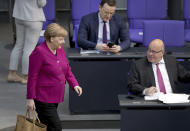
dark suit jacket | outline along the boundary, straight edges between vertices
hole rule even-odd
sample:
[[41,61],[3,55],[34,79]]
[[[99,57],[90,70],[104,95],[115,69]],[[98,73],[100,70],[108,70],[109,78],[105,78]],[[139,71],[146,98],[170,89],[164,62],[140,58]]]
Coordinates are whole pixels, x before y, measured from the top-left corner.
[[[154,75],[152,67],[152,63],[148,62],[147,58],[143,58],[143,59],[138,60],[132,64],[131,69],[128,80],[128,87],[130,92],[134,94],[142,94],[142,93],[144,89],[152,86],[156,86]],[[186,70],[185,69],[182,65],[178,63],[174,57],[168,56],[164,56],[165,65],[168,73],[168,75],[173,92],[175,93],[177,92],[178,82],[190,82],[190,72]]]
[[[99,21],[98,16],[98,12],[94,13],[92,13],[88,15],[82,17],[79,28],[78,34],[78,38],[77,43],[79,46],[80,47],[86,49],[93,49],[96,47],[98,36]],[[128,31],[125,23],[123,19],[119,15],[115,14],[109,22],[110,22],[110,37],[111,41],[118,45],[120,45],[122,49],[123,50],[129,47],[130,46],[130,42],[128,34]],[[120,44],[119,42],[120,39]]]

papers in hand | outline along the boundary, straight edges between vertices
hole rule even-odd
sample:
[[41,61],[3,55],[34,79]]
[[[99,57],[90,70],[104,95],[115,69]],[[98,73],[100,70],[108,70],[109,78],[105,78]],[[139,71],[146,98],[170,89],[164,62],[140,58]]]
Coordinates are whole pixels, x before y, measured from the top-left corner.
[[151,96],[145,96],[144,99],[147,100],[158,100],[163,102],[164,103],[168,103],[166,104],[173,103],[186,103],[190,102],[190,100],[188,100],[189,96],[190,95],[184,94],[178,94],[170,93],[166,94],[160,93],[156,93]]

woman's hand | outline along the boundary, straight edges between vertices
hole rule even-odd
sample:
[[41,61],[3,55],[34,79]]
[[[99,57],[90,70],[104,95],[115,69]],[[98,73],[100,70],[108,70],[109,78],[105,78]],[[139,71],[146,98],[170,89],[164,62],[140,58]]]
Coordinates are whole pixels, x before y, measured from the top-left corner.
[[75,91],[78,95],[79,97],[82,93],[82,88],[78,86],[75,86],[74,89]]
[[47,2],[46,0],[37,0],[37,4],[39,8],[41,8],[45,6]]
[[28,109],[35,110],[36,108],[35,109],[35,104],[33,99],[27,99],[26,105]]

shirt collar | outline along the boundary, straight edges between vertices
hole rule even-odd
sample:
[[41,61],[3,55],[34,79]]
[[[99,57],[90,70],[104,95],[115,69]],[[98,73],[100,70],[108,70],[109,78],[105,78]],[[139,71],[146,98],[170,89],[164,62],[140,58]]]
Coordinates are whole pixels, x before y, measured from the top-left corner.
[[[158,63],[161,64],[165,64],[165,62],[163,58],[162,56],[162,58]],[[156,65],[157,63],[153,63],[153,65]]]
[[[101,17],[99,12],[98,15],[99,23],[104,23],[104,22]],[[108,22],[105,22],[109,24],[109,20]]]

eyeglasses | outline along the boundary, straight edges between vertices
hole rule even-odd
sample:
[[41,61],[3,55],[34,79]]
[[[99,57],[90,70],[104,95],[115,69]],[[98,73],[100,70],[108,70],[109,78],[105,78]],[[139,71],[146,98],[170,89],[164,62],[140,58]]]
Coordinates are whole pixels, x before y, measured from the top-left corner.
[[114,15],[115,11],[114,12],[108,11],[106,11],[103,7],[102,10],[105,15],[112,15],[110,16]]
[[155,50],[148,49],[148,53],[156,54],[161,52],[163,50],[157,51],[153,51]]

